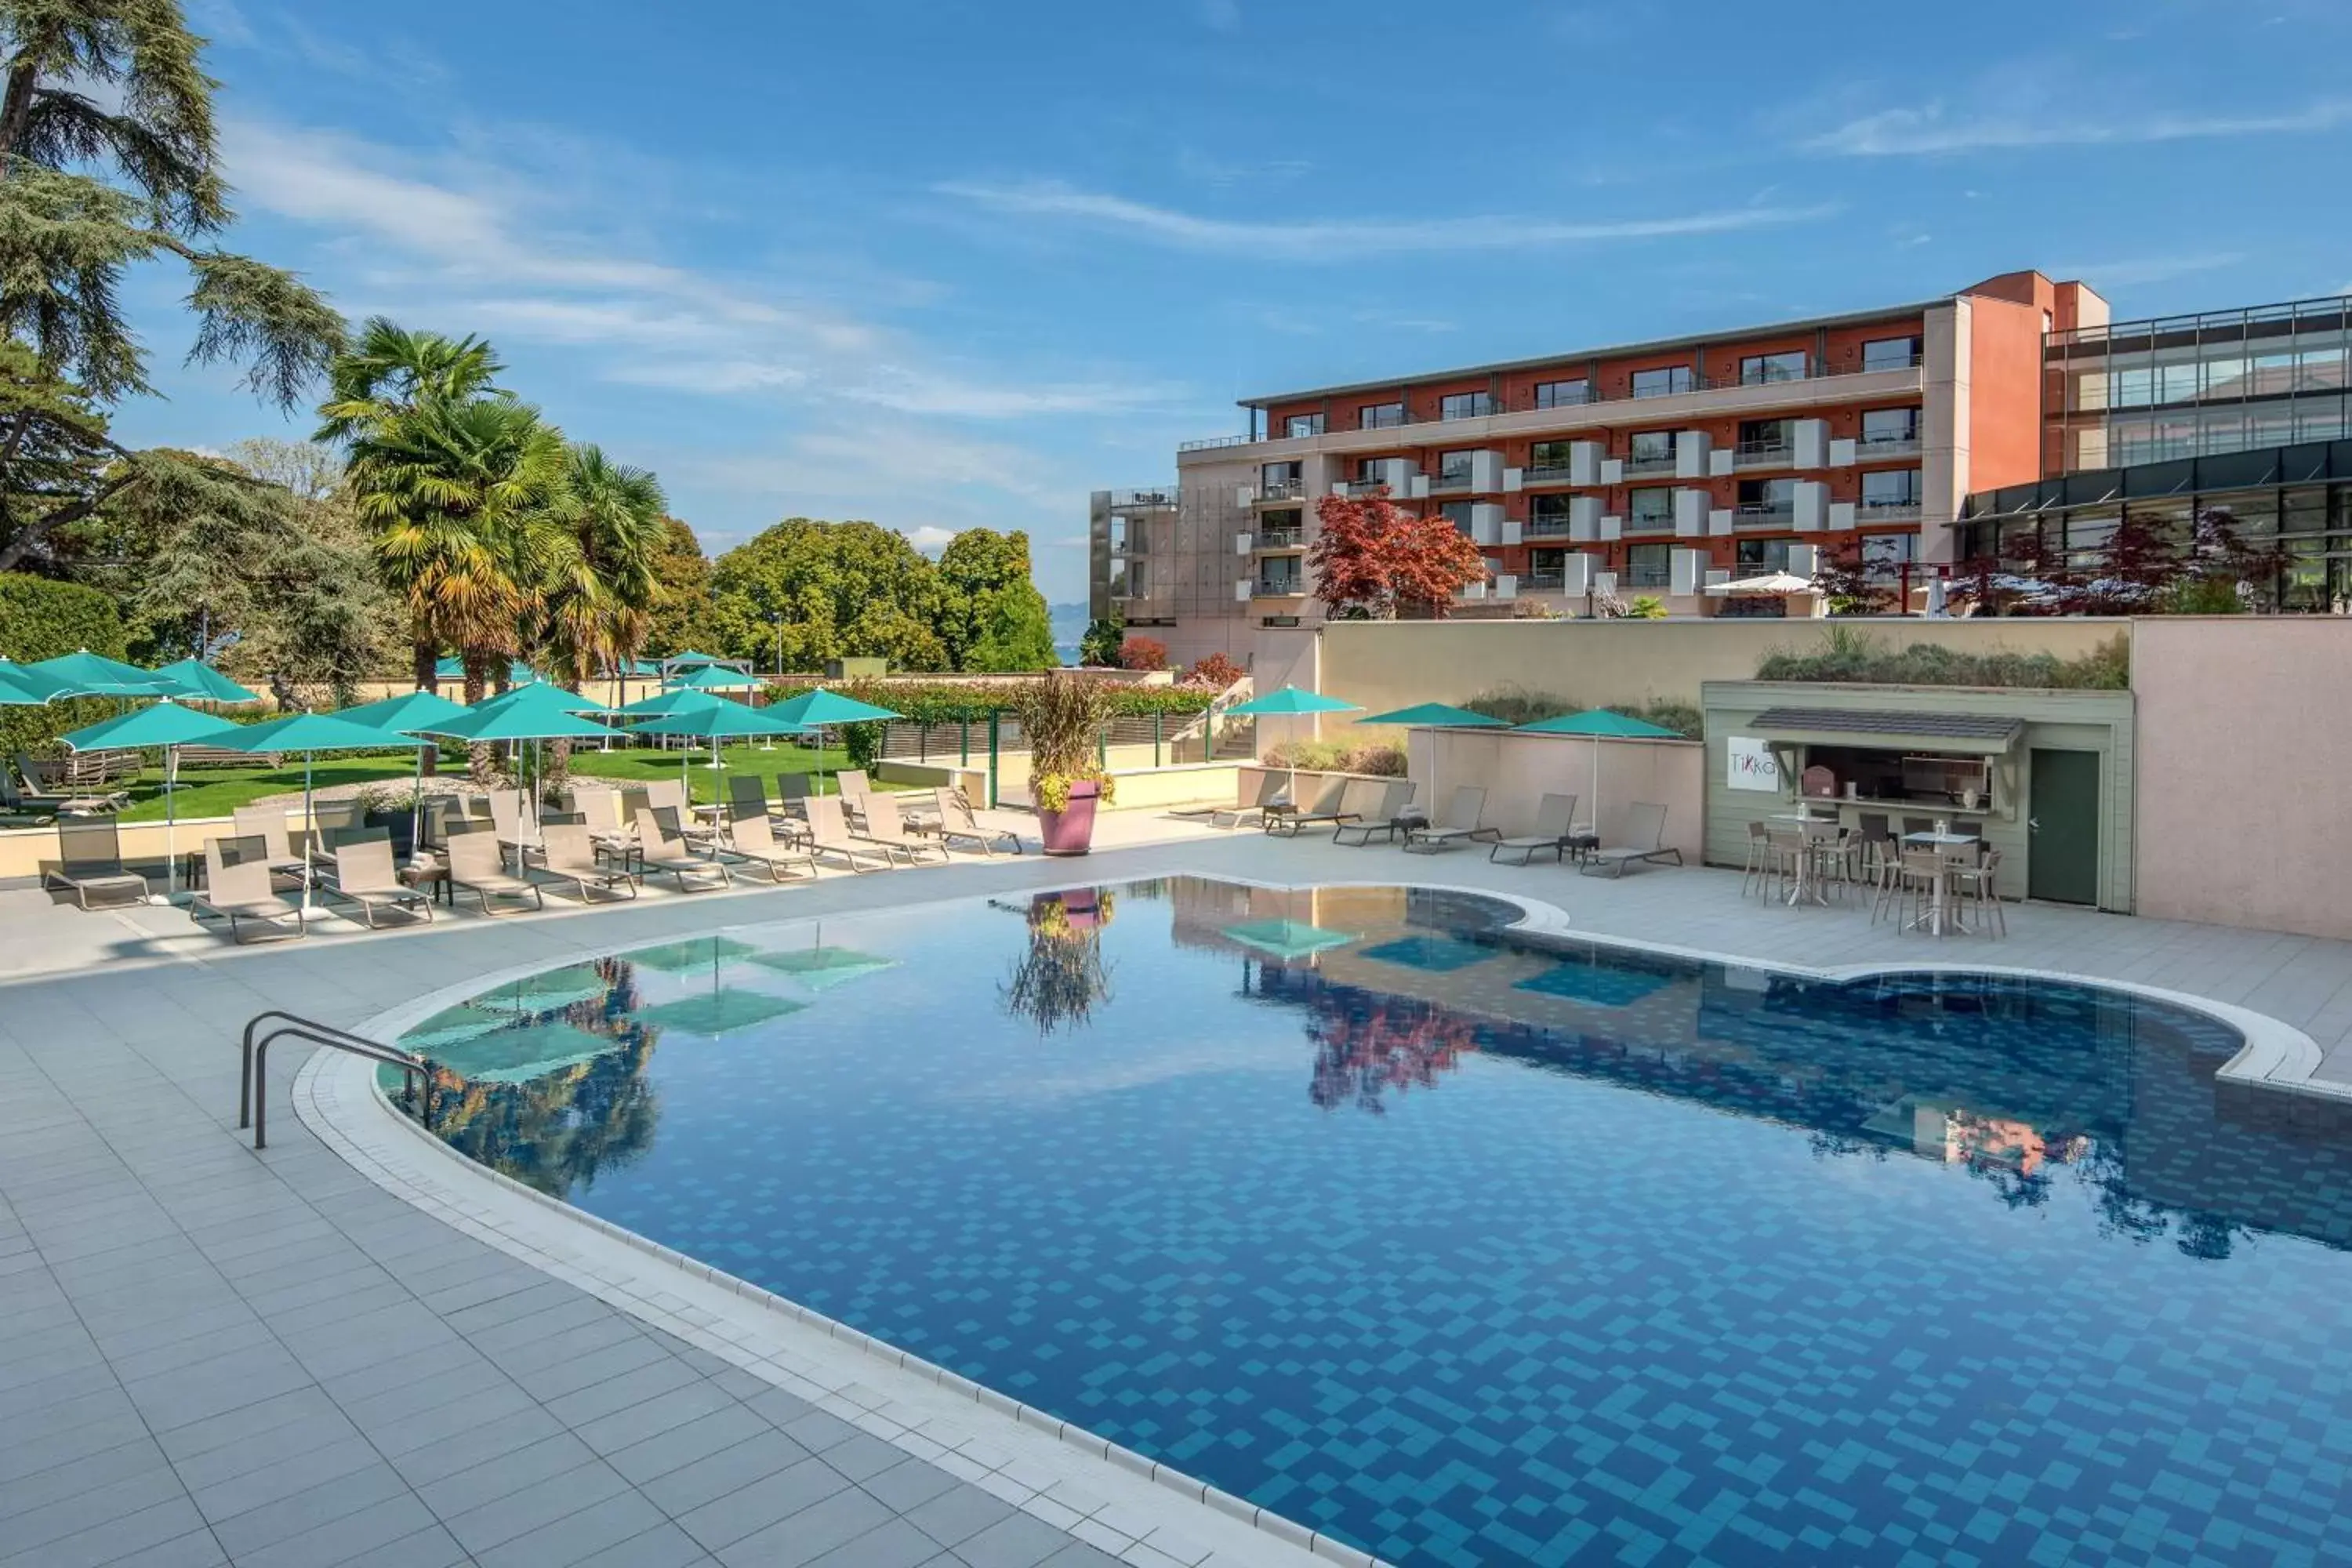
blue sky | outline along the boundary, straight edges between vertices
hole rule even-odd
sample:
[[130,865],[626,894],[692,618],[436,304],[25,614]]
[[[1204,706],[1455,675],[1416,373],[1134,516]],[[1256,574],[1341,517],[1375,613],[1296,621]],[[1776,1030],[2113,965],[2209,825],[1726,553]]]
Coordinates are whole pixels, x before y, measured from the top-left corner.
[[[1239,429],[1236,395],[1929,297],[2016,267],[2087,277],[2125,316],[2259,302],[2352,287],[2352,223],[2328,198],[2352,151],[2352,8],[2336,0],[1983,0],[1962,10],[1889,4],[1416,4],[1183,0],[1129,5],[407,0],[403,5],[187,0],[211,37],[241,247],[308,273],[348,312],[490,338],[510,362],[509,384],[579,437],[662,474],[674,505],[716,551],[784,515],[874,518],[929,544],[971,523],[1029,529],[1049,597],[1082,596],[1085,491],[1168,478],[1177,440]],[[181,371],[175,277],[155,272],[134,289],[168,396],[122,412],[127,439],[211,447],[292,428],[212,373]]]

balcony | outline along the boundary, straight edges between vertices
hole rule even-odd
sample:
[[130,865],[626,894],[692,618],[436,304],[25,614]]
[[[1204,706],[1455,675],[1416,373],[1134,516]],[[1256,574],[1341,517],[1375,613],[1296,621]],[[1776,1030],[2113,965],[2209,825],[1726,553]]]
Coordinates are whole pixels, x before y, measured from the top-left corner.
[[1361,429],[1379,429],[1401,427],[1409,422],[1405,411],[1399,408],[1360,418],[1357,428]]
[[1921,453],[1923,444],[1916,433],[1907,437],[1864,438],[1856,443],[1856,461],[1865,463],[1916,457]]
[[1464,468],[1456,470],[1443,471],[1431,479],[1429,488],[1431,495],[1447,493],[1466,493],[1473,490],[1474,483],[1470,469]]
[[1519,577],[1519,585],[1525,592],[1559,592],[1565,589],[1565,573],[1557,571],[1526,573]]
[[1293,478],[1264,482],[1260,486],[1254,504],[1262,505],[1276,503],[1295,502],[1304,498],[1305,485],[1303,479]]
[[1566,537],[1571,532],[1571,520],[1566,513],[1530,515],[1523,524],[1523,535],[1528,538],[1549,537]]
[[1863,526],[1899,522],[1917,522],[1922,515],[1922,505],[1917,500],[1875,500],[1865,499],[1857,507],[1857,521]]
[[1289,550],[1304,547],[1304,526],[1288,527],[1262,529],[1255,537],[1254,549],[1259,551]]
[[1742,504],[1735,509],[1734,524],[1736,528],[1764,528],[1787,529],[1794,528],[1794,501]]
[[1465,419],[1488,417],[1505,411],[1503,401],[1486,394],[1468,395],[1449,407],[1442,401],[1436,417],[1438,422],[1452,422]]
[[1541,485],[1572,483],[1571,468],[1565,465],[1541,467],[1532,467],[1522,469],[1521,481],[1523,487]]
[[1644,476],[1671,476],[1676,473],[1678,460],[1675,454],[1669,453],[1664,456],[1637,458],[1629,457],[1623,460],[1623,473],[1627,479]]
[[1675,532],[1675,520],[1671,510],[1662,513],[1647,515],[1634,514],[1625,517],[1622,531],[1627,535]]
[[1794,460],[1794,445],[1786,438],[1739,442],[1734,452],[1734,470],[1790,466]]

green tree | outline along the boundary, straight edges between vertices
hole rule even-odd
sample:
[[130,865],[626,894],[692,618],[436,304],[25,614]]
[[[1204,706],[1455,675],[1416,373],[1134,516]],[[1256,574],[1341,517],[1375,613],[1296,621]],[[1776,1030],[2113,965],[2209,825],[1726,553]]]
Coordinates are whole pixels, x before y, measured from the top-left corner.
[[666,517],[654,568],[659,595],[652,611],[644,652],[656,657],[682,653],[716,640],[709,629],[711,564],[689,524],[674,517]]
[[1051,669],[1059,666],[1047,605],[1034,585],[1024,582],[989,593],[982,598],[977,617],[981,635],[960,668],[971,671],[1005,672]]
[[773,653],[780,640],[775,616],[782,616],[781,639],[787,668],[813,669],[837,657],[884,657],[899,669],[937,670],[948,668],[947,646],[936,628],[940,602],[936,571],[901,534],[868,521],[826,522],[797,518],[784,521],[720,557],[713,566],[710,624],[716,652],[746,659]]
[[121,312],[121,295],[134,266],[168,256],[184,262],[194,280],[184,303],[196,318],[191,363],[243,362],[248,387],[288,408],[342,346],[345,325],[331,305],[292,274],[220,249],[213,238],[234,220],[220,172],[210,100],[215,84],[201,68],[202,40],[189,31],[177,0],[0,0],[0,45],[7,77],[0,106],[0,324],[48,381],[50,396],[12,400],[0,427],[0,493],[42,493],[50,504],[19,512],[0,548],[0,570],[24,560],[51,530],[89,516],[106,494],[152,478],[151,466],[77,469],[86,483],[70,489],[15,471],[72,427],[110,447],[85,416],[131,395],[150,392],[145,349]]
[[1098,668],[1118,668],[1126,634],[1123,617],[1114,608],[1113,615],[1090,621],[1082,637],[1079,647],[1080,664]]
[[[656,574],[666,536],[666,500],[658,481],[651,472],[613,462],[598,446],[583,443],[570,447],[560,493],[551,505],[562,536],[551,542],[552,568],[542,590],[546,651],[552,678],[571,689],[637,656],[645,645],[658,592]],[[560,785],[568,773],[570,742],[559,739],[550,750],[550,786]]]
[[996,672],[1049,668],[1056,666],[1048,606],[1032,581],[1029,537],[1021,530],[1002,533],[978,527],[957,533],[941,553],[938,564],[940,605],[939,628],[952,668]]

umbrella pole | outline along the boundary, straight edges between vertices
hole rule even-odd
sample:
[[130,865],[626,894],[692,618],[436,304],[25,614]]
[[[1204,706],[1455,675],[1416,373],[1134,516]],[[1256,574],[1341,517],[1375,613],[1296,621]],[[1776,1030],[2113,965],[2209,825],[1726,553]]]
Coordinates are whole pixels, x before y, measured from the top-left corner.
[[167,830],[166,835],[166,867],[167,878],[166,904],[171,902],[176,890],[175,822],[175,803],[172,786],[175,773],[178,747],[167,745],[165,752]]
[[314,862],[314,850],[312,821],[312,772],[316,752],[305,752],[304,825],[302,894],[301,908],[306,916],[310,910]]

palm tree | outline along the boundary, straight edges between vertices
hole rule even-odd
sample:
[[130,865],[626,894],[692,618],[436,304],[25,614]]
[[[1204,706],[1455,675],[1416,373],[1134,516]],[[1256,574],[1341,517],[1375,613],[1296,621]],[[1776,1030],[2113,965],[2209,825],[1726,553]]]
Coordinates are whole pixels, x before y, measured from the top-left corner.
[[[656,568],[666,540],[666,499],[656,478],[648,471],[614,462],[594,444],[575,444],[568,449],[562,488],[549,510],[561,537],[553,542],[553,570],[542,584],[542,622],[551,676],[575,692],[583,682],[636,656],[643,648],[660,592]],[[558,741],[551,754],[551,780],[560,782],[567,769],[569,743]]]
[[[470,336],[461,339],[405,329],[381,316],[367,321],[357,342],[330,366],[330,387],[316,439],[346,445],[351,450],[351,475],[357,495],[378,489],[378,504],[366,513],[383,542],[387,538],[389,493],[373,482],[362,468],[369,454],[388,462],[392,449],[406,438],[394,433],[405,421],[412,437],[427,405],[451,405],[501,394],[493,378],[504,368],[488,343]],[[420,582],[432,562],[412,547],[379,554],[392,587],[408,599],[412,613],[414,673],[419,689],[436,689],[436,667],[443,642],[433,606],[420,591]]]

